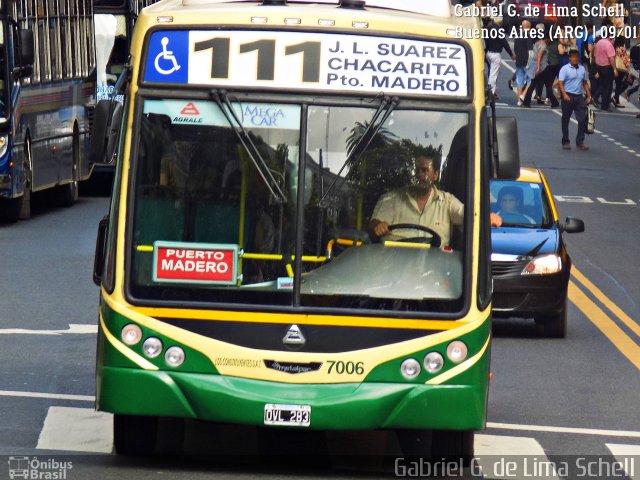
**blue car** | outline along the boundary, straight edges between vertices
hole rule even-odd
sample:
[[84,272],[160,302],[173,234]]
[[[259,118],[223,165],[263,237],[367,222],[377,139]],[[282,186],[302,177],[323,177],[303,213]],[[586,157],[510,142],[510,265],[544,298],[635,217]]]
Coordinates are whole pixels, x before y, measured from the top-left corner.
[[491,210],[501,216],[503,222],[501,227],[492,229],[493,313],[493,317],[512,317],[533,318],[543,329],[545,336],[565,338],[567,330],[567,294],[571,263],[563,238],[563,233],[578,233],[584,231],[584,221],[569,216],[564,223],[560,222],[554,201],[545,178],[540,170],[532,168],[522,168],[518,180],[491,180]]

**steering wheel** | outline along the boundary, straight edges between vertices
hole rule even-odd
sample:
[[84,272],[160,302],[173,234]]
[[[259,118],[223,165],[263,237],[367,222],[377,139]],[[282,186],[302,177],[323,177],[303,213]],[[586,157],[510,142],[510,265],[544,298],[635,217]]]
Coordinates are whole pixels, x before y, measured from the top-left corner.
[[431,235],[431,237],[419,237],[405,238],[397,241],[404,242],[409,242],[428,243],[433,247],[437,248],[441,246],[441,238],[439,234],[433,230],[427,227],[417,224],[403,223],[401,224],[397,224],[389,225],[388,229],[391,231],[399,229],[409,229],[418,230],[427,233]]

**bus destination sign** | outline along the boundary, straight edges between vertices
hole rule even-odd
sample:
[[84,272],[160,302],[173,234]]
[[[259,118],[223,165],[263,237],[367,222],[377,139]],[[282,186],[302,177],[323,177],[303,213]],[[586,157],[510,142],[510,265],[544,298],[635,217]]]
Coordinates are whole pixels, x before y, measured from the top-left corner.
[[237,280],[238,245],[233,245],[162,242],[154,242],[153,281],[158,282],[211,284],[216,285],[234,285]]
[[150,36],[148,54],[144,68],[143,81],[153,83],[203,85],[231,88],[238,87],[324,91],[358,92],[460,97],[469,95],[466,51],[461,44],[370,36],[267,31],[237,31],[156,31]]

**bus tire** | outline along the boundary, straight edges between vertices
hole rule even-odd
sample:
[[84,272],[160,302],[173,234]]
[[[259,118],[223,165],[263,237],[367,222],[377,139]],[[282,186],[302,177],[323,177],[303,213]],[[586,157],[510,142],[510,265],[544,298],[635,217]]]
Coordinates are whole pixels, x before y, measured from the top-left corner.
[[397,429],[395,432],[400,447],[404,456],[411,458],[420,458],[429,457],[431,448],[432,433],[428,430],[408,429]]
[[20,218],[20,214],[22,207],[23,201],[23,197],[20,197],[12,199],[0,199],[0,222],[5,223],[14,223]]
[[31,208],[31,191],[33,186],[32,169],[32,152],[29,132],[25,140],[25,146],[23,162],[23,168],[24,186],[23,193],[19,215],[19,219],[27,219],[31,218],[32,211]]
[[463,465],[468,466],[473,458],[474,454],[474,430],[457,431],[451,430],[437,430],[432,432],[431,451],[431,457],[435,462],[441,459],[458,462],[462,461]]
[[77,131],[77,124],[74,128],[74,132],[72,152],[72,159],[71,182],[56,187],[56,193],[59,206],[64,207],[70,207],[77,201],[79,193],[78,191],[79,165],[79,141]]
[[155,452],[158,433],[158,417],[115,414],[113,426],[114,442],[115,452],[120,455],[141,456],[147,456],[151,455]]
[[70,207],[77,201],[78,197],[78,182],[75,180],[66,184],[56,187],[56,191],[57,199],[59,206],[64,207]]

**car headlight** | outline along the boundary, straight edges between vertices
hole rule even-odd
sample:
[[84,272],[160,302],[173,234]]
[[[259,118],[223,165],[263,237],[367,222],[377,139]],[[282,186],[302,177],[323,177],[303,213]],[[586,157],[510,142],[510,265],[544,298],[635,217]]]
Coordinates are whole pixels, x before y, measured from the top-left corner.
[[548,254],[536,257],[527,264],[521,273],[521,275],[542,275],[558,273],[562,270],[562,259],[556,254]]

